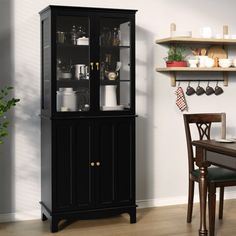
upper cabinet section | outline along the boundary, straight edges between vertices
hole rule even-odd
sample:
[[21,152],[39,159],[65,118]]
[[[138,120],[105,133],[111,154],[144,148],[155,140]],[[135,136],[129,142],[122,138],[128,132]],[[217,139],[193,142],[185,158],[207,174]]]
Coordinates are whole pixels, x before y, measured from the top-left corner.
[[89,17],[69,16],[57,16],[56,19],[56,91],[56,96],[57,112],[74,112],[78,111],[82,112],[90,110],[90,41],[90,21]]
[[48,116],[64,116],[68,115],[73,116],[112,115],[116,114],[131,115],[135,115],[135,10],[104,9],[54,6],[50,6],[41,12],[41,23],[42,81],[42,114]]

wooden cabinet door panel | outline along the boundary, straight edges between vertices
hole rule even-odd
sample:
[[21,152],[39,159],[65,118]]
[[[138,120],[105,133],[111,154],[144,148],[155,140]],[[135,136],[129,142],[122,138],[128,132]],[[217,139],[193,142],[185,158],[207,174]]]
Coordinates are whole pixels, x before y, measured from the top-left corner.
[[128,205],[132,199],[132,189],[134,184],[133,182],[134,176],[133,178],[133,173],[134,169],[132,168],[134,164],[134,151],[133,147],[134,137],[133,133],[134,131],[134,127],[133,123],[128,120],[121,120],[121,122],[118,122],[116,128],[116,144],[115,148],[116,158],[116,197],[119,202],[123,204],[127,203]]
[[114,187],[115,179],[115,164],[114,141],[114,125],[110,122],[106,120],[105,122],[99,122],[98,135],[97,149],[96,147],[97,153],[96,157],[97,161],[101,164],[96,169],[96,173],[98,177],[96,182],[98,186],[97,189],[98,189],[97,194],[98,205],[112,205],[115,200],[115,191],[114,193],[115,185]]
[[100,166],[96,170],[96,185],[98,185],[97,194],[97,205],[101,207],[110,205],[115,206],[127,204],[130,204],[133,198],[132,192],[134,189],[134,170],[133,166],[134,162],[134,121],[129,119],[121,118],[112,118],[108,119],[104,119],[100,121],[96,121],[96,133],[99,140],[96,145],[97,155],[98,160],[99,158]]
[[91,121],[85,121],[80,121],[75,123],[74,130],[75,134],[74,136],[75,140],[74,145],[75,145],[74,150],[74,160],[75,166],[74,164],[75,187],[75,196],[76,206],[80,209],[84,208],[88,208],[94,204],[94,196],[93,191],[94,187],[93,183],[94,173],[93,169],[96,168],[90,165],[93,161],[92,154],[93,156],[93,149],[92,145],[93,139],[93,127]]
[[54,149],[53,164],[53,181],[54,185],[53,192],[53,204],[56,210],[69,209],[73,207],[73,179],[72,175],[73,157],[73,150],[72,152],[73,146],[72,147],[73,139],[73,126],[68,122],[57,122],[53,125],[54,129],[53,135],[55,136],[53,145]]

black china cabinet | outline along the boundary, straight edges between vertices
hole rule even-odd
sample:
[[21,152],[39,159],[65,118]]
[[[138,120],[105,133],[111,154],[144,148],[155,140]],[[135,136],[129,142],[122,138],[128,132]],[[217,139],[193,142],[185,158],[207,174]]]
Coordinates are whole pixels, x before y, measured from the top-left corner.
[[93,8],[58,6],[49,6],[40,12],[41,20],[41,128],[41,192],[42,220],[50,219],[51,223],[51,232],[57,232],[59,222],[65,220],[69,222],[78,219],[90,219],[100,217],[106,217],[117,214],[126,213],[130,214],[130,223],[136,223],[135,182],[135,47],[135,10]]

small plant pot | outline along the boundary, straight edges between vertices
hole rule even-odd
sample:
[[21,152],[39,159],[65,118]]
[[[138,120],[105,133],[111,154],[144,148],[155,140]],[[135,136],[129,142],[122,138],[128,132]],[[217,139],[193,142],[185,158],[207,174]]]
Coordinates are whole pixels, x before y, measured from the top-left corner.
[[169,67],[187,67],[187,62],[185,61],[166,61],[166,66]]

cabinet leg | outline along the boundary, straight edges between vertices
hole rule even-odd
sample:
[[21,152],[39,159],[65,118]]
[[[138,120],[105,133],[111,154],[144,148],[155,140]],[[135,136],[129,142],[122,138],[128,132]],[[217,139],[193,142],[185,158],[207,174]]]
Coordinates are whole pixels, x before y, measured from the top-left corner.
[[56,219],[52,217],[51,222],[51,227],[50,225],[51,229],[52,234],[53,233],[58,232],[58,225],[59,221]]
[[42,221],[46,221],[48,219],[44,214],[43,212],[41,215],[41,219]]
[[130,216],[130,222],[131,224],[136,223],[136,208],[134,209],[132,209],[129,214]]

